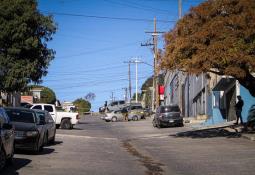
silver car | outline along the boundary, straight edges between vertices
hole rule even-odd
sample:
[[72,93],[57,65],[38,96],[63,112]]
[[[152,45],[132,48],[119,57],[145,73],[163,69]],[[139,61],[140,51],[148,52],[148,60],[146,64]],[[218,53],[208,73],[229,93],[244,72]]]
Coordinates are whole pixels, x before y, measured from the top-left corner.
[[106,122],[112,121],[113,122],[119,121],[123,121],[124,119],[124,117],[121,110],[116,110],[118,111],[112,111],[108,113],[106,113],[106,117],[105,115],[104,119]]
[[126,103],[124,100],[120,100],[118,101],[114,101],[110,103],[107,107],[107,111],[111,112],[112,111],[116,111],[120,110],[125,107]]

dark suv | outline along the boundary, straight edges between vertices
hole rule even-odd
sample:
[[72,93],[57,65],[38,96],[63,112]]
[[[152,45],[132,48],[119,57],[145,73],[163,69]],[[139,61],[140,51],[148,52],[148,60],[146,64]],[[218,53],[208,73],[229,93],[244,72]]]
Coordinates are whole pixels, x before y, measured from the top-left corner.
[[11,124],[10,123],[9,118],[3,108],[0,108],[0,171],[5,167],[6,163],[7,162],[11,162],[14,154],[14,130]]
[[164,126],[183,126],[183,118],[182,118],[180,110],[178,106],[176,105],[170,105],[168,106],[160,106],[157,108],[155,116],[153,120],[153,126],[156,127],[160,128]]
[[42,150],[43,149],[45,137],[46,137],[45,132],[44,122],[37,116],[34,110],[23,108],[14,108],[8,107],[10,108],[5,108],[6,112],[8,115],[12,124],[14,125],[15,129],[15,149],[32,150],[36,152],[38,152]]

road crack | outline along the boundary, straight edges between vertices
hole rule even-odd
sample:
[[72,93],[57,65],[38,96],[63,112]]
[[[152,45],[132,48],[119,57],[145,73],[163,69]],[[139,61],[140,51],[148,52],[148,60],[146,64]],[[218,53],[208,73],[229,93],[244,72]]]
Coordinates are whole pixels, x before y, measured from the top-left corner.
[[164,165],[158,162],[156,162],[150,157],[146,156],[142,154],[130,143],[132,141],[130,140],[126,140],[122,142],[123,149],[124,148],[132,155],[138,158],[138,161],[147,169],[146,174],[147,175],[162,175],[164,171],[163,172],[162,166],[164,166]]

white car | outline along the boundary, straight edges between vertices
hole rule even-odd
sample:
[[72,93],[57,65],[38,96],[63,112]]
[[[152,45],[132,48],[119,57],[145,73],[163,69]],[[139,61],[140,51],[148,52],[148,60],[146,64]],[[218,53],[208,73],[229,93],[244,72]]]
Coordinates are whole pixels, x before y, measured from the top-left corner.
[[48,111],[51,115],[56,124],[56,128],[62,127],[60,128],[64,129],[72,129],[74,125],[78,123],[79,117],[78,113],[72,112],[58,112],[56,109],[55,105],[49,104],[33,104],[33,106],[29,109],[37,109],[44,110]]
[[124,120],[123,113],[122,115],[121,110],[117,110],[119,111],[114,111],[107,113],[106,112],[106,116],[104,118],[105,121],[109,122],[110,121],[114,122],[119,121],[123,121]]

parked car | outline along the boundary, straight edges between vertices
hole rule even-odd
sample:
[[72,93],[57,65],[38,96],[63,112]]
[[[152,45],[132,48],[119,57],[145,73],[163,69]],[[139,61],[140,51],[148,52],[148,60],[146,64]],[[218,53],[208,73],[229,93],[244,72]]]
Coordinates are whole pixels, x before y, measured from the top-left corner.
[[113,121],[111,122],[122,121],[124,120],[124,117],[122,113],[122,110],[116,110],[118,111],[113,111],[106,113],[106,115],[104,119],[106,122]]
[[41,123],[44,123],[45,130],[45,134],[46,136],[44,138],[44,145],[46,145],[50,143],[54,143],[55,141],[56,130],[56,126],[54,121],[52,117],[48,111],[39,110],[35,110],[36,114],[40,119]]
[[126,108],[128,110],[129,114],[128,116],[129,120],[136,120],[134,121],[138,120],[146,118],[145,117],[144,110],[141,104],[139,103],[132,103],[134,104],[130,103],[132,104],[128,104]]
[[126,106],[126,102],[124,100],[120,100],[118,101],[114,101],[110,103],[107,107],[107,111],[109,112],[113,111],[117,111],[120,110]]
[[153,113],[153,111],[149,108],[144,108],[144,116],[146,117],[150,117]]
[[9,118],[4,109],[2,108],[0,108],[0,171],[5,167],[6,163],[11,162],[12,162],[13,157],[14,153],[14,129],[10,122]]
[[156,113],[152,122],[153,122],[153,126],[156,127],[160,128],[164,126],[183,126],[183,118],[182,118],[180,110],[178,106],[176,105],[171,105],[167,106],[159,106],[156,111]]
[[10,108],[5,108],[6,112],[9,117],[12,124],[14,125],[15,129],[15,149],[32,150],[36,152],[38,152],[42,150],[44,145],[44,140],[46,136],[45,134],[45,130],[44,123],[41,122],[39,117],[37,116],[35,111],[30,109],[22,108],[14,108],[8,107]]
[[56,124],[56,128],[62,127],[60,128],[64,129],[72,129],[74,125],[78,123],[79,118],[79,114],[74,112],[61,112],[57,111],[55,105],[49,104],[35,104],[29,109],[35,109],[44,110],[48,111],[51,115]]
[[129,111],[128,118],[129,122],[131,120],[136,121],[141,120],[142,116],[137,113],[131,111],[130,113]]

